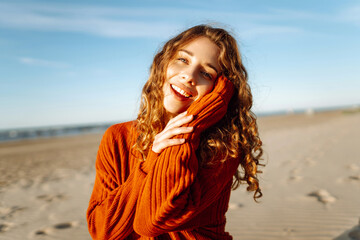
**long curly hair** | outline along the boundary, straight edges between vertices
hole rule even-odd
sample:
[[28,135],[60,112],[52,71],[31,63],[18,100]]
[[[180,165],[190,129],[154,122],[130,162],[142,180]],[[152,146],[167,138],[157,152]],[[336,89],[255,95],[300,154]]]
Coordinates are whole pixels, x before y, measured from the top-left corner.
[[193,40],[200,37],[206,37],[215,43],[220,49],[220,53],[218,61],[221,68],[221,74],[227,77],[235,86],[235,92],[229,104],[227,113],[219,122],[202,133],[199,147],[197,151],[201,166],[205,167],[209,165],[225,162],[228,158],[238,158],[241,166],[241,170],[238,169],[234,177],[232,188],[235,189],[244,181],[248,184],[247,191],[255,191],[253,196],[255,201],[262,196],[262,194],[257,176],[262,171],[258,171],[259,162],[263,153],[262,147],[262,143],[259,137],[256,117],[251,110],[253,100],[250,88],[248,84],[248,75],[242,61],[236,41],[226,30],[208,25],[197,25],[183,32],[166,42],[163,47],[155,56],[150,69],[150,75],[148,80],[143,87],[140,107],[137,119],[137,128],[139,135],[135,146],[145,159],[156,134],[162,131],[165,127],[169,119],[163,106],[163,93],[162,89],[166,78],[166,71],[169,63],[173,58],[178,50]]

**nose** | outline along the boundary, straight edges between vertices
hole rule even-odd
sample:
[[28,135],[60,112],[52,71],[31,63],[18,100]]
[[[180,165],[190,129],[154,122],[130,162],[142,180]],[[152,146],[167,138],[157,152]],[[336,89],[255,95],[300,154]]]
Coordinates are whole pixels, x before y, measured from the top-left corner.
[[196,83],[196,70],[192,68],[188,68],[188,69],[182,71],[181,75],[181,79],[186,83],[193,85],[197,84]]

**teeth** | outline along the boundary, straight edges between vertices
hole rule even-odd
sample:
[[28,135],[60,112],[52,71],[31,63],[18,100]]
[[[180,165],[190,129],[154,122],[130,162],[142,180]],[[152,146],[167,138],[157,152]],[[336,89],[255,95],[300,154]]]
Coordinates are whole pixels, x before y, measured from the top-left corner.
[[174,85],[171,85],[171,86],[174,90],[182,95],[187,98],[191,96],[185,92],[185,91],[178,87]]

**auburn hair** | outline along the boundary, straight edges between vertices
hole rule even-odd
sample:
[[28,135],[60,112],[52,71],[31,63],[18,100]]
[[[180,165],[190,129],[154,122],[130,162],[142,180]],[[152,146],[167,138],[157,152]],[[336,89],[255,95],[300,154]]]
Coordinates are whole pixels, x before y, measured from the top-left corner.
[[232,188],[235,189],[244,181],[248,184],[247,191],[254,191],[254,201],[262,196],[262,194],[257,176],[262,171],[258,171],[259,162],[263,153],[262,147],[262,143],[259,137],[256,117],[251,110],[253,100],[250,88],[248,82],[248,75],[241,58],[236,40],[225,29],[213,27],[209,25],[199,25],[188,29],[166,42],[162,48],[155,56],[150,69],[150,75],[148,80],[143,87],[140,107],[137,119],[137,128],[139,135],[136,144],[136,148],[142,155],[144,160],[147,155],[155,136],[164,129],[168,121],[168,116],[163,106],[163,85],[166,79],[166,71],[169,63],[176,54],[178,50],[193,40],[200,37],[206,37],[215,43],[220,48],[220,54],[218,59],[221,70],[221,74],[228,78],[235,86],[235,92],[229,104],[227,112],[222,120],[202,133],[199,146],[197,153],[199,160],[201,166],[206,167],[208,165],[224,163],[228,158],[238,158],[241,166],[241,172],[238,168],[234,177]]

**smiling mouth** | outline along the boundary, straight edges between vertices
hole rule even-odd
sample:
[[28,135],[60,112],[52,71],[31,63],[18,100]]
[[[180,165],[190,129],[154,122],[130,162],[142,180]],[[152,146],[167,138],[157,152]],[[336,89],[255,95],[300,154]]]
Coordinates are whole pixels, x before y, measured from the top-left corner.
[[173,90],[177,93],[186,98],[190,98],[192,95],[189,94],[180,88],[174,85],[170,85]]

